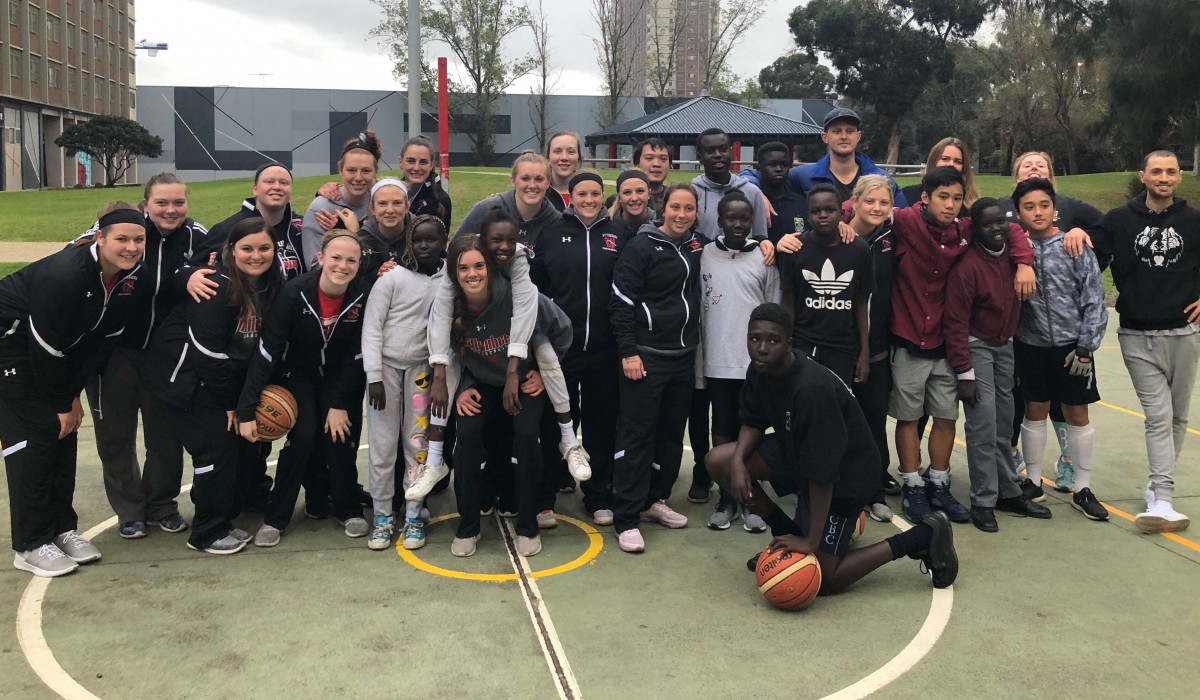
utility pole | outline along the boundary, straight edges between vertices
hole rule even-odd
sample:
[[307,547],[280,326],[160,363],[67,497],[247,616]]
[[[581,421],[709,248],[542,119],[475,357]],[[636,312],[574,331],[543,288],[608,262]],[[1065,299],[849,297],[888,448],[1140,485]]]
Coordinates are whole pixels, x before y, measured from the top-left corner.
[[408,133],[409,139],[421,134],[421,58],[420,35],[420,0],[408,0],[408,17],[407,21],[408,35]]

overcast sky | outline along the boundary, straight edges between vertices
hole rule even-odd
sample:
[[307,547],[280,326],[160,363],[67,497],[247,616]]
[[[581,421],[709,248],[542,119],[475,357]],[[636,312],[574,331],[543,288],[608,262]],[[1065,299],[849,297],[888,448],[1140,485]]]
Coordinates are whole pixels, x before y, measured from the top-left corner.
[[[380,9],[368,0],[343,0],[337,3],[313,0],[140,0],[136,2],[137,38],[170,44],[170,49],[152,58],[139,51],[136,82],[143,85],[171,85],[366,89],[383,90],[400,88],[378,43],[367,36],[383,17]],[[557,94],[601,94],[601,77],[591,39],[596,33],[590,0],[548,0],[545,4],[550,21],[553,60],[563,71]],[[786,24],[787,16],[800,0],[763,0],[768,12],[751,33],[731,54],[730,66],[739,77],[756,76],[760,69],[794,46]],[[511,57],[531,51],[531,39],[527,29],[512,36],[505,45]],[[517,83],[511,91],[528,92],[528,83]]]

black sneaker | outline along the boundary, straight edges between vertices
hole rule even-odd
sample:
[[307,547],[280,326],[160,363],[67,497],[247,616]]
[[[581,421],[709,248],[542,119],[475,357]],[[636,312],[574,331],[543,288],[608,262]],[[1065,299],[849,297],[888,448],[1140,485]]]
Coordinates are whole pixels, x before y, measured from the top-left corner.
[[704,504],[709,502],[711,493],[711,484],[706,485],[695,482],[689,487],[687,494],[688,501],[692,503]]
[[889,474],[884,481],[883,490],[886,495],[900,495],[902,490],[900,484]]
[[924,486],[913,486],[903,485],[902,490],[903,495],[902,504],[904,517],[911,523],[918,523],[922,521],[933,513],[926,495],[926,490]]
[[762,554],[762,551],[758,551],[751,557],[747,560],[746,565],[748,571],[755,574],[756,570],[758,561]]
[[958,559],[953,540],[953,530],[947,515],[939,511],[925,518],[922,522],[934,531],[929,548],[921,560],[930,573],[935,588],[947,588],[955,582],[959,569]]
[[1090,519],[1098,521],[1107,521],[1109,516],[1109,512],[1099,501],[1093,493],[1090,488],[1084,488],[1077,491],[1073,497],[1073,505]]
[[945,512],[950,521],[957,523],[969,523],[971,519],[969,510],[958,501],[952,494],[948,483],[940,484],[930,481],[926,485],[926,493],[929,504],[932,509]]
[[1039,484],[1035,484],[1031,479],[1026,478],[1020,485],[1023,496],[1034,503],[1041,503],[1045,501],[1045,495],[1043,487]]
[[971,522],[980,530],[984,532],[993,533],[998,531],[998,523],[992,508],[977,506],[971,506],[970,511]]
[[996,510],[1007,512],[1039,519],[1048,519],[1052,518],[1052,512],[1048,507],[1032,501],[1023,494],[1019,496],[997,499]]

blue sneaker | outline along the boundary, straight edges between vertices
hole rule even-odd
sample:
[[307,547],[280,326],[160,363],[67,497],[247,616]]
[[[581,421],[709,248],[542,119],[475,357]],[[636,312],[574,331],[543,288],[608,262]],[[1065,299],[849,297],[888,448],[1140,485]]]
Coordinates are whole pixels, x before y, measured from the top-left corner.
[[904,517],[911,523],[920,523],[934,513],[927,498],[926,488],[922,486],[910,486],[906,484],[902,486],[902,504]]
[[1015,467],[1015,471],[1018,475],[1027,472],[1026,464],[1021,450],[1017,448],[1012,448],[1012,459]]
[[926,493],[929,504],[932,509],[944,512],[951,522],[964,523],[970,522],[970,512],[952,495],[949,484],[938,484],[930,480],[926,485]]
[[375,551],[387,550],[391,544],[392,537],[394,530],[394,516],[378,515],[374,515],[374,524],[373,529],[368,538],[367,544],[368,548]]
[[145,522],[138,520],[120,524],[119,533],[120,537],[127,539],[137,539],[147,537],[147,530]]
[[426,541],[425,535],[424,524],[420,519],[407,519],[404,527],[402,543],[406,550],[415,550],[424,546]]
[[1075,471],[1071,459],[1061,455],[1056,464],[1055,471],[1056,474],[1054,487],[1056,491],[1063,493],[1070,493],[1074,491],[1075,487]]
[[158,524],[161,530],[170,533],[177,533],[182,532],[188,528],[189,524],[179,513],[174,513],[158,520]]

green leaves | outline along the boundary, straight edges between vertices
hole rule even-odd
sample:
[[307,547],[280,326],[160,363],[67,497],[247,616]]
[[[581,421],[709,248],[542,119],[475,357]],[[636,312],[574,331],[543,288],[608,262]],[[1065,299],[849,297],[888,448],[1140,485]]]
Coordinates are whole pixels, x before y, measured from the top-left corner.
[[136,121],[121,116],[101,115],[84,122],[67,126],[62,135],[55,139],[55,145],[64,149],[67,155],[72,156],[79,152],[84,152],[101,164],[106,174],[106,185],[112,187],[134,163],[139,155],[158,158],[162,153],[162,140]]

